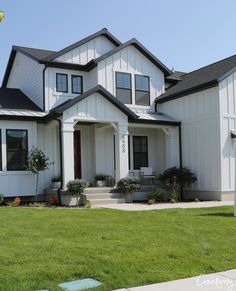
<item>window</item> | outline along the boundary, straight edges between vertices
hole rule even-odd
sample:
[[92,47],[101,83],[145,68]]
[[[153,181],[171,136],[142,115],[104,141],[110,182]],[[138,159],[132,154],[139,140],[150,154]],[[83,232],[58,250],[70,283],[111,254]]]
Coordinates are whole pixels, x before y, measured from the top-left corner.
[[56,76],[56,91],[58,92],[67,93],[68,91],[68,75],[66,74],[57,73]]
[[126,104],[131,104],[132,102],[132,93],[131,78],[131,74],[125,73],[116,72],[116,97],[121,103]]
[[76,75],[72,75],[71,78],[71,83],[72,93],[78,94],[82,94],[83,92],[83,77],[81,76]]
[[2,132],[0,128],[0,171],[2,171]]
[[6,130],[6,134],[7,154],[7,169],[8,171],[21,170],[26,170],[27,164],[28,144],[28,137],[27,130]]
[[135,76],[135,101],[136,105],[140,105],[149,106],[150,104],[150,93],[149,78],[148,76],[136,75]]
[[133,136],[133,155],[134,165],[134,169],[140,169],[140,167],[147,167],[148,165],[148,143],[147,136]]

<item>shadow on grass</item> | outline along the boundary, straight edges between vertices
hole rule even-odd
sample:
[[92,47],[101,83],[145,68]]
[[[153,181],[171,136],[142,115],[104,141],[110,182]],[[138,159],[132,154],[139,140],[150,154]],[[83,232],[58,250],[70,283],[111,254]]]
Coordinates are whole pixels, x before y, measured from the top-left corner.
[[203,214],[198,215],[201,216],[210,216],[225,217],[234,217],[233,213],[205,213]]

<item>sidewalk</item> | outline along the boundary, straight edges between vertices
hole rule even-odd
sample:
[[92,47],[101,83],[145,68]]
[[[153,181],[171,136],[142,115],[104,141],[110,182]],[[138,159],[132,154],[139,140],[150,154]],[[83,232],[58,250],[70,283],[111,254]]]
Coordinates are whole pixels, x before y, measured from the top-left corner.
[[191,202],[171,203],[161,203],[157,204],[149,205],[142,203],[129,203],[111,204],[97,205],[92,208],[105,208],[121,210],[128,211],[138,211],[157,210],[164,209],[185,208],[205,208],[212,207],[225,206],[232,205],[235,203],[232,201],[207,201],[203,202]]
[[167,282],[149,285],[125,289],[118,289],[112,291],[186,291],[236,291],[236,269],[228,271],[222,272],[206,275],[202,275],[194,277],[178,280]]

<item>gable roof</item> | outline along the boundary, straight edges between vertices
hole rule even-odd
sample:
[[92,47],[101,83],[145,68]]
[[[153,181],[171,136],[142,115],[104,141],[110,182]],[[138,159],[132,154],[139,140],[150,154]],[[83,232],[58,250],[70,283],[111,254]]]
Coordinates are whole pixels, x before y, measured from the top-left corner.
[[39,107],[28,98],[22,91],[18,89],[6,88],[0,88],[0,109],[18,109],[36,111],[42,111]]
[[61,114],[66,110],[89,96],[94,93],[99,93],[115,106],[122,112],[131,118],[137,118],[137,115],[131,110],[126,106],[123,104],[109,92],[103,87],[101,85],[97,85],[97,86],[74,98],[67,101],[52,109],[49,114],[54,114],[56,113],[60,115]]
[[164,72],[165,76],[167,76],[171,75],[172,72],[158,59],[146,48],[137,40],[137,39],[133,38],[132,39],[112,50],[109,51],[103,55],[94,60],[94,61],[96,64],[108,57],[114,54],[131,45],[132,45],[137,49],[146,57],[156,66],[163,72]]
[[93,39],[100,36],[104,36],[109,40],[116,46],[118,46],[122,44],[118,39],[109,32],[107,28],[104,28],[99,31],[93,34],[92,34],[85,38],[68,46],[65,48],[45,58],[45,61],[51,61],[60,56],[75,48],[80,46]]
[[156,100],[157,103],[161,103],[169,101],[196,92],[215,86],[217,86],[221,79],[226,74],[232,70],[236,67],[236,55],[227,58],[216,62],[204,67],[186,74],[181,75],[181,80],[175,85],[167,89],[166,92],[159,96]]

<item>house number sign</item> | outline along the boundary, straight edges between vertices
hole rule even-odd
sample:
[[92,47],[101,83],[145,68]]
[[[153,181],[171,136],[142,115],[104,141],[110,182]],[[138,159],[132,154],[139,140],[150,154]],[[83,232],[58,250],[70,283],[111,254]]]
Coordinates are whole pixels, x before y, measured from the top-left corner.
[[126,151],[125,139],[125,135],[122,135],[122,153],[125,153]]

